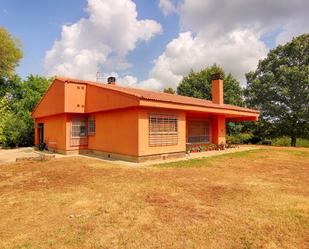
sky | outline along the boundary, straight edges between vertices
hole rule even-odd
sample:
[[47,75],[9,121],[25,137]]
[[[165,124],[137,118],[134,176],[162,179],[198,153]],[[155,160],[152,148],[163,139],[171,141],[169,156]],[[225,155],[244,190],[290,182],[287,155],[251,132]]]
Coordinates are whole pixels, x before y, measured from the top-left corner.
[[295,36],[309,32],[309,0],[156,0],[17,0],[0,0],[0,26],[4,27],[15,37],[21,40],[24,56],[17,70],[18,74],[24,78],[31,74],[50,76],[58,75],[90,80],[96,80],[97,71],[101,73],[103,82],[109,76],[116,76],[118,83],[122,85],[158,90],[168,87],[176,88],[180,81],[192,69],[196,71],[216,63],[223,67],[225,72],[233,74],[241,83],[245,85],[245,73],[256,69],[259,60],[265,58],[270,49],[289,41]]

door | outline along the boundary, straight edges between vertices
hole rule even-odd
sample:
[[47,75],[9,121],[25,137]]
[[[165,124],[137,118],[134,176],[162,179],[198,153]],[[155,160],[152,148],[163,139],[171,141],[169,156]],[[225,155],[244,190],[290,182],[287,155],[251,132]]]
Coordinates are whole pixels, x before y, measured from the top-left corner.
[[39,123],[38,126],[39,143],[41,144],[44,143],[44,123]]

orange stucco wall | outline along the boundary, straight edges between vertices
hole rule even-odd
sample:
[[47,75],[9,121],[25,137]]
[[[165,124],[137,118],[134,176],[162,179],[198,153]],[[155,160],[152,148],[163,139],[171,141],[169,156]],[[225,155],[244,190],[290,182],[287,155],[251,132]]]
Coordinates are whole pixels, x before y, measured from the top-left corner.
[[90,149],[102,151],[107,152],[136,156],[138,155],[138,108],[132,109],[126,109],[95,113],[92,115],[95,119],[96,130],[95,135],[90,135],[88,138],[88,148]]
[[65,112],[70,113],[83,113],[85,112],[86,100],[86,90],[87,86],[86,84],[66,83],[65,84]]
[[[115,153],[132,156],[143,156],[179,152],[184,152],[186,149],[186,112],[175,110],[168,110],[153,108],[128,108],[126,109],[94,113],[90,115],[95,118],[96,131],[94,135],[88,135],[88,146],[71,146],[70,142],[71,130],[71,122],[72,118],[80,116],[86,116],[86,114],[65,114],[57,115],[41,118],[37,118],[35,124],[35,139],[37,145],[38,143],[38,123],[44,123],[44,140],[49,148],[71,151],[69,150],[89,149],[106,152]],[[149,146],[149,113],[160,113],[178,115],[178,144],[167,146]],[[226,133],[225,120],[225,116],[210,116],[211,124],[212,142],[218,144],[225,143],[225,137]]]
[[64,113],[64,102],[65,96],[64,98],[65,90],[64,85],[62,82],[55,80],[51,86],[49,88],[39,103],[32,115],[35,118],[47,116]]
[[35,121],[35,144],[39,144],[38,135],[38,124],[43,122],[44,126],[44,141],[47,145],[49,149],[50,148],[61,150],[66,150],[66,125],[67,115],[65,114],[61,114],[59,115],[55,115],[47,117],[39,118],[38,117]]
[[93,112],[109,110],[114,109],[125,108],[135,106],[139,105],[138,104],[138,99],[134,97],[126,95],[122,93],[113,92],[112,90],[109,90],[95,86],[91,85],[87,85],[86,104],[86,112]]
[[[174,110],[169,110],[153,108],[140,108],[138,114],[138,152],[139,156],[151,155],[168,153],[179,152],[185,152],[186,148],[186,119],[185,112]],[[178,117],[178,145],[160,146],[149,146],[149,113],[161,113],[177,115]]]
[[211,124],[212,136],[212,143],[217,144],[221,144],[221,143],[225,144],[226,140],[226,126],[225,117],[223,116],[213,116],[211,120],[212,120]]

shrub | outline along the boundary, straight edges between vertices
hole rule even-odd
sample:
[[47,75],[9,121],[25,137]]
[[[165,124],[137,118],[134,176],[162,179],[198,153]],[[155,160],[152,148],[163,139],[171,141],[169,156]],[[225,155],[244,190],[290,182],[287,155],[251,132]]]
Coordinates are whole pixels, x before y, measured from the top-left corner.
[[[291,144],[291,138],[285,136],[283,137],[276,138],[271,141],[273,146],[290,146]],[[296,146],[299,147],[309,147],[309,141],[308,139],[298,138],[297,137]]]
[[253,137],[254,137],[252,133],[242,133],[238,134],[229,136],[227,136],[227,143],[238,144],[245,144],[252,143],[252,141]]
[[291,140],[290,138],[285,136],[285,137],[276,138],[272,140],[272,145],[277,146],[290,146],[291,142],[290,140]]
[[265,139],[261,141],[260,144],[265,145],[272,145],[272,140],[269,139]]
[[231,143],[228,143],[224,144],[218,144],[220,145],[212,144],[188,144],[186,149],[187,153],[194,152],[212,151],[215,150],[224,150],[228,148],[235,148],[238,146],[236,145]]
[[309,139],[306,139],[298,138],[296,144],[297,147],[309,147]]
[[42,151],[46,149],[46,143],[39,143],[38,148],[41,152]]

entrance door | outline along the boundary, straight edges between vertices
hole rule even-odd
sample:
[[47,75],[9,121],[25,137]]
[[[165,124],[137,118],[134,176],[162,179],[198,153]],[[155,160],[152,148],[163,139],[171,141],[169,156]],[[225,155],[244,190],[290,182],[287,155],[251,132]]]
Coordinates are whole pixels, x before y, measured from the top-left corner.
[[39,123],[38,126],[39,143],[41,144],[44,143],[44,123]]

